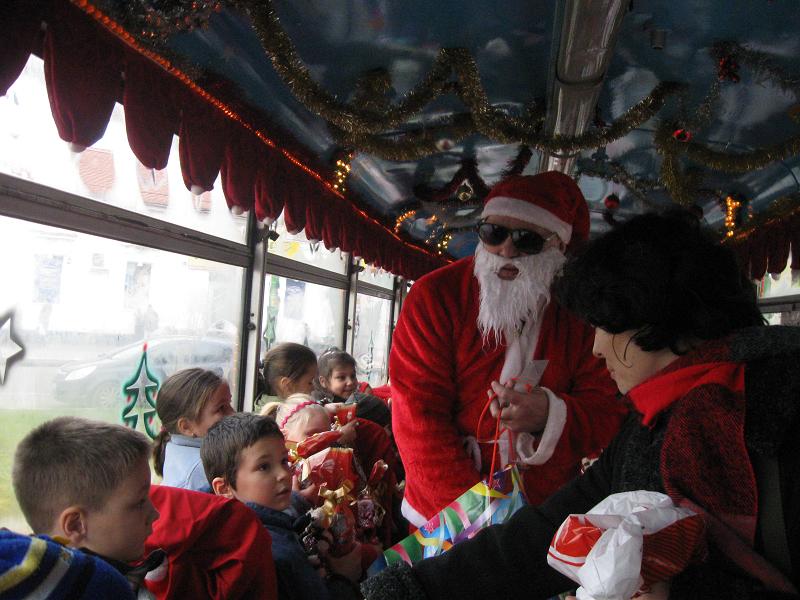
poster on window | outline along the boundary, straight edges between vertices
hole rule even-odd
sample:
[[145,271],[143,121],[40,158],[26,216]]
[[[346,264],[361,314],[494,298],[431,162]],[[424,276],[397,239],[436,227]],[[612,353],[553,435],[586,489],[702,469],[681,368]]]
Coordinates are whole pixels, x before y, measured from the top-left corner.
[[304,314],[305,282],[289,279],[286,280],[285,301],[285,308],[284,317],[291,319],[303,320]]

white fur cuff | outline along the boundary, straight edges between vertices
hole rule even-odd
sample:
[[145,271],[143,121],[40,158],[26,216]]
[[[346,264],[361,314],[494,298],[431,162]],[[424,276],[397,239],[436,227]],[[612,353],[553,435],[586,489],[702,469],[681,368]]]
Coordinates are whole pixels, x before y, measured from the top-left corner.
[[[524,464],[533,465],[543,464],[549,460],[555,449],[566,425],[567,416],[566,403],[549,389],[542,387],[541,389],[547,394],[549,405],[548,419],[544,429],[539,437],[525,432],[517,434],[516,447],[519,460]],[[539,438],[538,448],[534,449],[534,442]]]

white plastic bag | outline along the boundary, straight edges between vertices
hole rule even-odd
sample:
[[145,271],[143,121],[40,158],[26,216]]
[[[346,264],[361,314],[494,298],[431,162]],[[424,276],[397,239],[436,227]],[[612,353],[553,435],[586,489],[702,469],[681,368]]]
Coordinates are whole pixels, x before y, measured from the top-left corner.
[[580,584],[577,594],[578,600],[629,600],[643,586],[668,579],[683,570],[695,554],[703,548],[705,527],[701,517],[686,509],[676,507],[668,496],[656,492],[635,491],[610,495],[584,515],[570,515],[559,528],[554,537],[548,552],[548,563],[558,571]]

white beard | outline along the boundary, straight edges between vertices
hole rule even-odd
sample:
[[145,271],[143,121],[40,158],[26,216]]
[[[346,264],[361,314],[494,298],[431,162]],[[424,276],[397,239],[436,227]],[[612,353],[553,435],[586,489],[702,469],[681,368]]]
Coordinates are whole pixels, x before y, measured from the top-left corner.
[[[525,323],[536,322],[550,299],[550,287],[554,278],[566,261],[565,255],[556,248],[551,248],[535,255],[524,255],[511,259],[492,254],[485,249],[483,244],[479,242],[475,252],[474,273],[479,282],[480,298],[478,325],[485,342],[492,334],[497,345],[504,339],[508,342],[518,335]],[[501,268],[511,263],[519,272],[514,280],[501,280],[497,274]]]

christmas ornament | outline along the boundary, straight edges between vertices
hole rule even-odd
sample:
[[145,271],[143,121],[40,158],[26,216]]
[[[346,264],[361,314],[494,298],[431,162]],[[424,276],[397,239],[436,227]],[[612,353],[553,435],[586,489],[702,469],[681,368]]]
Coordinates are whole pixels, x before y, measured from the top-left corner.
[[723,81],[727,80],[739,84],[740,78],[738,71],[739,66],[732,56],[727,56],[720,59],[718,63],[718,80]]
[[615,194],[609,194],[604,200],[604,204],[609,211],[614,211],[618,209],[620,205],[620,201],[619,197]]
[[673,130],[672,137],[676,140],[680,142],[689,142],[692,138],[691,132],[685,129],[680,128]]

